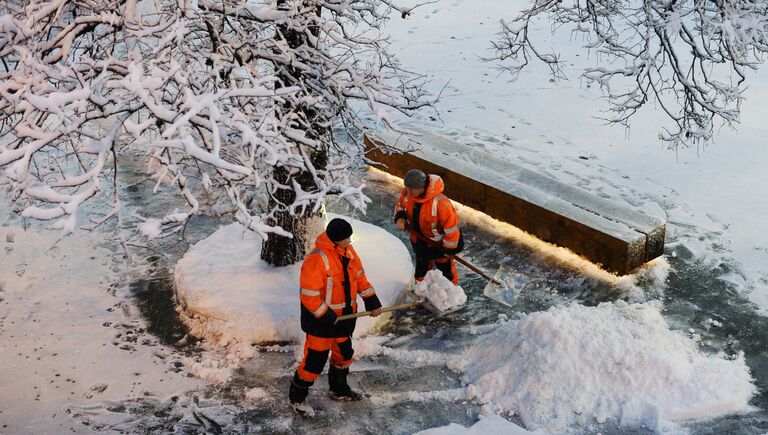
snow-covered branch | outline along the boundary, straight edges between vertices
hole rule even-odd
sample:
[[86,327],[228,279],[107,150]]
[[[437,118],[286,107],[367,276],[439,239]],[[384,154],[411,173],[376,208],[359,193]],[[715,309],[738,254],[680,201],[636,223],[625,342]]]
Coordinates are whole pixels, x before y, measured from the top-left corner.
[[[206,193],[230,198],[238,220],[264,237],[271,233],[291,238],[293,230],[274,218],[280,213],[299,214],[318,210],[325,195],[335,193],[358,198],[352,202],[364,208],[366,197],[348,174],[363,161],[362,145],[335,142],[330,134],[333,124],[365,130],[363,106],[384,124],[396,127],[387,113],[388,109],[408,113],[427,105],[421,78],[402,69],[387,51],[380,27],[394,7],[389,1],[367,0],[108,0],[96,2],[67,0],[9,0],[0,5],[0,169],[11,182],[14,197],[26,216],[44,220],[75,215],[86,199],[104,197],[103,182],[118,183],[115,170],[118,160],[141,153],[147,158],[146,166],[160,189],[172,185],[190,208],[156,217],[163,230],[172,231],[205,206],[197,198],[205,185]],[[245,206],[242,197],[255,190],[271,198],[268,208],[254,211]],[[74,217],[66,230],[75,228]]]
[[606,120],[625,125],[640,108],[650,102],[662,108],[674,124],[674,128],[665,128],[659,136],[675,148],[699,141],[709,141],[717,124],[733,125],[738,122],[740,105],[746,85],[747,71],[755,69],[764,61],[768,48],[768,2],[749,0],[629,0],[623,1],[601,0],[538,0],[510,22],[503,22],[499,38],[494,43],[497,58],[514,76],[532,60],[540,60],[549,66],[556,77],[563,77],[563,61],[558,54],[541,51],[530,33],[536,19],[543,15],[549,15],[553,28],[568,27],[587,36],[586,48],[597,54],[599,66],[587,68],[582,75],[588,82],[596,83],[606,92],[610,105]]

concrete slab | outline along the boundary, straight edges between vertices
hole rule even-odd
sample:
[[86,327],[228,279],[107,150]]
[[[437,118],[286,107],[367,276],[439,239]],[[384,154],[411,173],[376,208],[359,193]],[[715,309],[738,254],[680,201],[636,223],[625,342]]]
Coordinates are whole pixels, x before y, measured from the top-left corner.
[[[446,193],[451,199],[518,227],[544,240],[570,249],[614,273],[625,274],[663,254],[665,223],[662,219],[650,216],[514,164],[506,160],[439,135],[422,131],[420,136],[399,135],[379,132],[376,137],[365,137],[368,158],[375,162],[374,166],[401,177],[412,167],[440,175],[446,182]],[[374,141],[391,149],[393,153],[385,153],[372,146]]]

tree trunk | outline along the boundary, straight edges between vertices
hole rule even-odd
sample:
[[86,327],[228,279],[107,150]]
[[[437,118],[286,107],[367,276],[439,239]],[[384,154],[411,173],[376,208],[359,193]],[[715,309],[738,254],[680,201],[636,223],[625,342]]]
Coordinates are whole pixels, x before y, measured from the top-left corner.
[[[262,243],[261,259],[274,266],[279,267],[290,265],[302,260],[315,240],[307,240],[314,235],[311,230],[315,227],[312,220],[322,218],[322,212],[312,213],[312,206],[299,210],[294,214],[287,208],[295,199],[295,192],[291,189],[278,189],[269,197],[269,210],[276,210],[269,223],[280,227],[292,234],[292,238],[272,234]],[[317,171],[324,171],[328,162],[328,135],[331,134],[330,129],[318,125],[330,125],[319,118],[319,114],[312,107],[304,105],[297,106],[288,103],[276,109],[285,113],[294,112],[309,121],[305,133],[308,138],[319,140],[323,145],[316,149],[303,148]],[[309,192],[317,191],[317,187],[313,175],[307,171],[291,174],[290,168],[276,167],[273,176],[280,185],[292,186],[292,180],[296,180],[303,190]],[[275,88],[302,85],[301,71],[293,67],[276,65],[279,70],[277,75],[279,79]],[[275,37],[284,37],[292,50],[306,44],[310,44],[305,35],[292,29],[287,25],[282,25],[278,27],[279,34]],[[286,8],[289,0],[277,0],[277,9]],[[310,30],[316,36],[320,35],[317,26],[310,26]],[[313,12],[318,19],[321,14],[321,9],[318,5]],[[296,144],[297,149],[303,145]],[[308,15],[307,19],[315,18]]]

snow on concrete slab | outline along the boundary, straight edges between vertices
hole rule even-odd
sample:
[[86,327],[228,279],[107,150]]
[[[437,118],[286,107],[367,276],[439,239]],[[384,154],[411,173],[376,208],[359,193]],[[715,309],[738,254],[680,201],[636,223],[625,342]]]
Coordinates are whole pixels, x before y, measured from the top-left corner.
[[533,431],[529,431],[495,414],[491,414],[482,418],[476,423],[468,428],[455,423],[445,426],[424,430],[413,435],[489,435],[494,434],[519,435],[544,434],[545,432],[541,430]]
[[670,428],[675,422],[710,418],[727,414],[751,411],[748,401],[757,392],[743,356],[705,355],[698,350],[695,341],[671,330],[661,315],[659,303],[633,304],[619,301],[588,307],[575,304],[530,314],[517,321],[500,324],[497,330],[479,339],[452,368],[464,371],[463,379],[468,385],[468,395],[498,412],[512,412],[518,415],[527,428],[553,430],[595,422],[602,423],[610,419],[618,421],[621,425],[644,426],[659,430]]
[[425,298],[436,308],[440,311],[446,311],[464,304],[468,299],[462,287],[454,284],[449,280],[438,270],[429,270],[425,276],[423,281],[419,282],[414,289],[414,293],[418,296]]
[[[175,271],[176,292],[182,309],[182,317],[193,335],[206,338],[210,342],[223,347],[238,344],[246,345],[272,341],[300,341],[304,335],[300,328],[299,278],[301,263],[281,268],[275,268],[260,260],[261,238],[249,231],[245,231],[240,224],[232,224],[221,228],[209,237],[196,244],[177,264]],[[392,305],[412,280],[412,265],[408,250],[400,240],[379,227],[343,216],[351,223],[353,228],[353,245],[360,256],[368,279],[374,287],[383,305]],[[355,336],[359,336],[371,330],[377,319],[362,318],[358,320]],[[329,214],[328,219],[343,217]]]

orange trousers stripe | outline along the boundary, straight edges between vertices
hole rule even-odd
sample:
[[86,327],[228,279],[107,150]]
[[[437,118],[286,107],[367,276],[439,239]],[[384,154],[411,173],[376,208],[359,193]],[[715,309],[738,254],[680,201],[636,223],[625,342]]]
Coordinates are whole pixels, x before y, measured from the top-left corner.
[[348,337],[324,338],[307,334],[304,348],[303,359],[297,370],[300,378],[305,381],[314,382],[320,375],[320,373],[325,365],[325,360],[317,373],[307,371],[306,365],[308,355],[311,350],[318,352],[325,352],[330,351],[331,355],[331,364],[336,367],[341,369],[349,367],[354,360],[354,358],[347,360],[344,359],[338,345],[351,339]]

